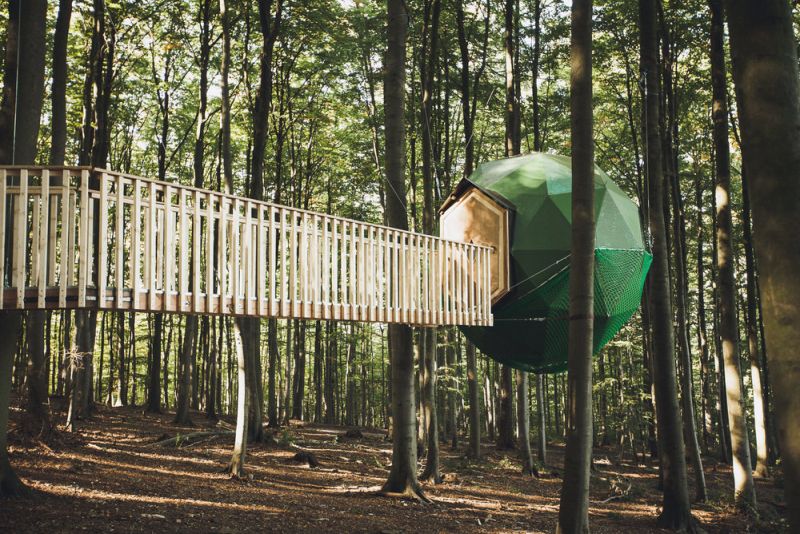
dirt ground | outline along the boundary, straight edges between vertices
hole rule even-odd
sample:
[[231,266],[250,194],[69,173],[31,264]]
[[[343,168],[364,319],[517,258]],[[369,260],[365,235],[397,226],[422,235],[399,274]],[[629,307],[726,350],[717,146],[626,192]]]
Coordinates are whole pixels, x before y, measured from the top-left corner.
[[[387,475],[392,449],[382,430],[363,430],[364,438],[344,438],[346,428],[296,423],[276,433],[271,444],[251,446],[248,457],[248,480],[232,480],[222,471],[231,454],[232,435],[222,435],[181,447],[157,445],[157,441],[177,435],[210,430],[202,414],[194,414],[195,428],[177,428],[171,424],[172,415],[143,415],[141,408],[99,408],[90,420],[83,421],[78,435],[60,434],[50,446],[21,439],[16,429],[21,415],[18,409],[12,411],[11,460],[22,480],[35,491],[31,498],[0,501],[0,532],[208,532],[225,533],[279,531],[386,532],[555,532],[561,481],[558,477],[537,479],[521,476],[515,453],[500,453],[485,442],[485,457],[479,462],[466,461],[463,452],[442,444],[444,484],[423,485],[432,505],[376,495]],[[659,532],[655,523],[660,501],[656,467],[618,461],[614,450],[596,449],[589,521],[593,532]],[[709,458],[706,474],[710,497],[707,503],[694,505],[693,514],[706,532],[786,532],[784,496],[774,480],[757,480],[760,519],[752,521],[731,507],[731,475],[729,467],[713,464]],[[299,448],[314,453],[321,465],[315,469],[289,461]],[[563,445],[550,443],[549,471],[561,472]],[[629,488],[625,496],[608,500],[619,489]],[[234,422],[230,420],[221,423],[223,429]]]

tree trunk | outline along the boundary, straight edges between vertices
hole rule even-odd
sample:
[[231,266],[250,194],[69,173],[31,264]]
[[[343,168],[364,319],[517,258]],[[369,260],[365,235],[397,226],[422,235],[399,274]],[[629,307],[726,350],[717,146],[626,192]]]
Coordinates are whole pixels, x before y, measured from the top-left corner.
[[755,490],[751,472],[750,449],[742,395],[742,382],[740,369],[738,343],[738,325],[736,305],[736,294],[732,234],[732,217],[730,201],[730,166],[726,76],[724,54],[722,0],[710,0],[711,16],[711,53],[713,100],[712,114],[715,161],[716,165],[716,229],[720,324],[729,425],[735,490],[734,494],[737,505],[751,508],[755,508]]
[[537,414],[538,427],[537,446],[537,452],[539,461],[542,465],[546,465],[547,461],[547,445],[546,447],[547,426],[545,416],[546,405],[545,404],[545,384],[543,384],[543,375],[536,373],[536,392]]
[[[408,13],[402,0],[389,0],[387,8],[388,27],[387,31],[388,45],[386,56],[384,87],[385,129],[385,157],[387,189],[393,191],[394,195],[386,194],[386,220],[389,226],[402,229],[408,229],[406,204],[405,169],[405,126],[404,121],[405,93],[406,28],[408,21]],[[414,365],[411,327],[404,325],[389,325],[390,360],[392,381],[391,394],[393,441],[392,466],[382,492],[390,494],[400,494],[425,499],[417,479],[417,452],[414,389]]]
[[237,381],[238,387],[236,412],[237,416],[235,434],[235,442],[229,467],[229,471],[232,476],[240,478],[244,476],[247,447],[249,402],[250,397],[247,386],[246,365],[246,357],[243,345],[248,336],[248,332],[242,330],[242,325],[246,330],[248,323],[234,322],[236,329]]
[[645,125],[647,153],[646,163],[649,194],[649,219],[650,231],[653,237],[653,262],[650,274],[650,317],[652,328],[652,361],[663,490],[663,504],[659,522],[662,527],[678,530],[692,528],[683,439],[677,396],[677,387],[674,360],[674,347],[667,243],[663,204],[663,184],[662,147],[659,128],[659,91],[656,21],[656,0],[643,0],[640,4],[641,66],[645,76]]
[[425,434],[427,438],[427,451],[425,468],[420,477],[421,480],[429,480],[436,484],[442,483],[442,479],[440,471],[439,446],[439,433],[438,414],[436,406],[436,380],[437,370],[436,347],[437,332],[435,328],[422,328],[419,334],[422,340],[420,353],[424,362],[422,366],[422,392],[423,404],[422,408]]
[[569,419],[557,532],[575,534],[588,532],[588,503],[593,435],[592,412],[592,369],[594,309],[594,251],[595,237],[594,214],[594,167],[592,93],[592,0],[572,0],[570,113],[571,117],[572,171],[572,238],[569,283],[568,402]]
[[524,475],[531,475],[535,473],[530,443],[530,419],[529,415],[530,409],[528,392],[529,388],[528,373],[516,369],[515,375],[517,390],[517,412],[518,432],[520,448],[519,447],[522,463],[522,471]]
[[469,442],[467,456],[473,459],[478,459],[481,455],[480,443],[481,431],[480,412],[481,414],[480,387],[477,366],[476,350],[475,346],[471,341],[467,340],[466,345],[467,375],[469,406]]
[[501,365],[500,387],[498,391],[499,397],[499,410],[497,426],[497,439],[496,446],[498,450],[511,449],[515,448],[514,436],[513,399],[514,392],[513,381],[513,369],[506,365]]
[[[150,346],[150,366],[148,372],[148,390],[146,411],[150,413],[161,413],[161,375],[163,316],[162,314],[153,314],[153,331]],[[122,314],[119,317],[120,328],[124,324]],[[120,338],[120,356],[122,352],[124,346]]]
[[797,226],[800,188],[796,178],[800,169],[800,141],[795,134],[800,126],[800,93],[796,45],[793,33],[792,12],[789,4],[780,0],[771,0],[757,3],[726,2],[729,25],[734,80],[741,104],[740,113],[743,161],[748,173],[754,230],[765,335],[770,349],[768,354],[774,404],[784,472],[785,490],[790,528],[800,532],[800,424],[800,398],[797,394],[797,385],[800,381],[800,330],[796,327],[800,319],[800,280],[797,275],[800,253],[791,229]]
[[[44,93],[45,69],[47,4],[44,0],[35,0],[27,2],[10,2],[7,22],[4,70],[3,97],[0,106],[0,164],[33,164],[36,159],[38,134]],[[21,329],[22,318],[20,312],[3,312],[0,317],[0,497],[20,495],[27,492],[11,467],[7,453],[8,412],[14,355],[17,351],[16,343]],[[23,87],[24,91],[16,92],[16,87]]]

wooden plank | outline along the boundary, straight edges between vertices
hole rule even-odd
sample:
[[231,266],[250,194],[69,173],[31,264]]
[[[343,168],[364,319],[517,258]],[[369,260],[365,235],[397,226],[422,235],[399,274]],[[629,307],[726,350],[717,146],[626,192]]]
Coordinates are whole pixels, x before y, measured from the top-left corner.
[[[69,171],[64,170],[62,176],[61,203],[61,246],[59,258],[59,283],[58,304],[59,308],[66,308],[66,295],[67,287],[69,282],[67,273],[69,266],[69,251],[72,247],[69,237],[73,220],[73,212],[70,208],[70,178]],[[5,221],[4,211],[5,205],[5,195],[1,194],[2,202],[0,206],[0,232],[1,234]],[[0,186],[0,194],[5,183],[5,172],[4,170],[0,172],[2,183]],[[0,251],[4,250],[1,235],[0,237]],[[0,264],[0,282],[2,282],[2,267]]]
[[191,256],[192,268],[192,311],[199,314],[203,311],[201,305],[201,294],[200,287],[201,279],[200,275],[201,255],[201,245],[202,231],[200,202],[201,192],[196,189],[193,193],[192,218],[192,252]]
[[17,298],[17,308],[22,309],[24,305],[25,275],[25,267],[24,263],[27,240],[27,193],[28,171],[22,168],[19,173],[20,182],[19,189],[19,193],[14,203],[14,229],[12,263],[12,287],[16,288]]
[[124,187],[123,177],[119,176],[115,176],[116,188],[116,214],[115,226],[116,234],[115,243],[116,247],[115,256],[115,284],[116,288],[115,303],[115,307],[121,307],[123,302],[124,274],[124,256],[125,252],[124,231],[124,214],[125,210]]
[[[5,168],[0,168],[0,290],[4,290],[5,285],[6,243],[6,231],[7,179],[7,172]],[[3,298],[0,298],[0,309],[4,308]]]
[[106,305],[107,273],[108,225],[108,177],[106,173],[100,173],[100,178],[99,219],[99,224],[97,259],[98,257],[96,286],[97,288],[97,307],[103,309]]
[[149,199],[147,215],[147,235],[148,243],[146,256],[147,260],[147,280],[148,302],[147,307],[148,311],[156,311],[156,275],[157,251],[156,253],[157,242],[156,183],[151,181],[149,184]]
[[377,263],[376,258],[377,242],[376,244],[377,235],[376,228],[370,224],[369,231],[369,257],[368,255],[369,277],[370,282],[369,285],[369,321],[377,321]]
[[68,195],[68,212],[70,220],[68,231],[68,241],[66,270],[68,286],[75,282],[77,285],[75,270],[75,265],[76,253],[79,256],[80,249],[76,246],[76,233],[79,233],[79,224],[76,224],[76,220],[78,196],[78,191],[74,190],[70,188]]
[[[51,188],[51,193],[48,197],[48,207],[49,215],[47,244],[48,242],[48,265],[47,278],[49,286],[55,286],[58,261],[57,260],[58,228],[58,186]],[[0,258],[2,258],[2,247],[0,247]],[[0,277],[0,287],[2,287],[2,277]],[[61,173],[69,172],[65,170]],[[0,222],[0,226],[2,226],[3,222]],[[4,198],[1,194],[0,198]]]
[[323,289],[322,293],[323,307],[323,312],[322,319],[329,319],[331,316],[331,278],[330,245],[328,228],[331,221],[329,217],[323,215],[322,220],[322,245],[323,249],[322,256],[322,283]]
[[243,281],[243,293],[244,299],[242,312],[247,315],[251,315],[251,304],[252,302],[251,295],[253,291],[252,268],[253,262],[252,236],[252,213],[253,205],[252,201],[248,200],[245,205],[246,212],[243,220],[244,226],[244,238],[243,255],[244,261],[243,270],[244,274]]
[[341,301],[339,297],[339,267],[341,259],[339,252],[339,237],[338,226],[339,222],[335,219],[331,219],[332,231],[332,237],[331,244],[332,250],[331,259],[331,270],[332,268],[331,279],[332,286],[331,293],[332,313],[333,319],[341,319]]
[[350,318],[355,319],[358,315],[358,297],[356,294],[356,285],[358,282],[358,272],[356,266],[356,260],[358,244],[356,237],[356,222],[350,222],[350,303]]
[[300,311],[300,315],[305,318],[309,302],[309,279],[307,218],[305,212],[299,213],[300,231],[298,238],[298,248],[299,287]]
[[176,298],[172,298],[175,291],[176,266],[175,263],[175,231],[173,201],[172,201],[175,188],[170,185],[165,185],[164,190],[163,207],[164,220],[162,228],[164,235],[163,241],[164,245],[164,259],[165,269],[163,289],[164,294],[163,305],[163,309],[167,311],[176,311]]
[[240,236],[240,223],[241,201],[237,199],[233,201],[232,221],[231,252],[232,259],[231,282],[232,306],[232,313],[236,314],[240,313],[241,276],[240,269],[241,249]]
[[398,232],[394,231],[390,231],[392,247],[392,267],[391,271],[392,293],[392,315],[389,321],[396,322],[401,321],[401,310],[399,281],[400,279],[400,247],[398,241]]
[[312,308],[311,313],[313,318],[320,318],[321,304],[321,296],[322,288],[321,271],[319,267],[320,258],[319,235],[318,227],[319,223],[319,216],[314,214],[312,220],[312,226],[311,245],[309,253],[310,255],[312,287]]
[[391,268],[390,263],[390,248],[388,231],[384,228],[381,228],[379,233],[382,252],[379,259],[380,265],[380,271],[382,279],[382,290],[380,294],[380,301],[382,313],[380,314],[379,319],[384,322],[390,320],[391,307],[390,290],[391,292],[390,277]]
[[288,282],[289,270],[289,258],[287,254],[287,249],[289,248],[286,221],[288,214],[286,208],[281,207],[279,212],[280,216],[280,234],[279,238],[280,250],[280,275],[281,297],[280,310],[279,314],[283,316],[287,316],[289,312],[289,286]]
[[290,258],[289,264],[290,270],[289,275],[291,315],[295,318],[299,312],[297,303],[298,299],[298,286],[297,251],[298,245],[297,224],[297,214],[294,210],[290,210],[289,213],[291,219]]
[[258,291],[257,296],[258,300],[258,304],[257,308],[259,316],[265,316],[267,312],[267,295],[266,291],[267,285],[266,280],[267,258],[267,242],[268,244],[267,234],[269,227],[266,219],[268,215],[268,211],[266,206],[260,205],[258,209],[258,254],[257,271]]
[[39,261],[39,233],[40,219],[39,221],[41,195],[38,187],[32,185],[30,172],[28,178],[28,203],[31,212],[29,218],[30,229],[26,231],[26,240],[30,241],[25,245],[27,257],[25,263],[25,275],[26,285],[31,286],[38,295],[38,278],[40,262]]
[[269,249],[269,277],[268,290],[270,306],[269,307],[269,315],[275,317],[278,312],[278,292],[276,282],[276,275],[278,267],[277,262],[277,249],[279,238],[279,226],[276,220],[277,211],[275,206],[270,205],[269,210],[268,228],[269,236],[267,242]]
[[220,200],[219,219],[220,242],[219,249],[218,274],[219,280],[219,305],[220,313],[228,313],[229,309],[227,304],[228,282],[228,269],[229,265],[228,258],[228,225],[229,221],[228,214],[228,210],[230,202],[227,198],[223,197]]
[[206,274],[205,279],[206,309],[207,313],[213,313],[219,310],[217,305],[216,307],[215,294],[214,257],[214,227],[215,213],[214,208],[217,197],[214,193],[208,192],[206,196],[206,239],[205,248]]
[[39,253],[40,269],[38,279],[38,295],[37,306],[40,310],[45,308],[45,296],[47,287],[49,282],[48,275],[50,268],[50,262],[55,260],[49,256],[49,247],[50,199],[50,178],[48,169],[41,170],[41,224],[39,230]]
[[89,264],[88,235],[89,221],[89,205],[88,182],[89,173],[88,170],[82,170],[81,175],[80,193],[81,195],[80,207],[79,248],[80,255],[79,259],[78,284],[78,307],[86,307],[86,293]]
[[422,266],[422,321],[426,324],[430,324],[430,280],[429,271],[430,261],[429,248],[431,239],[427,236],[424,236],[422,244]]
[[140,309],[140,275],[141,253],[141,180],[137,178],[133,180],[133,189],[132,193],[133,201],[133,207],[131,217],[131,231],[132,229],[130,256],[131,265],[129,274],[131,286],[131,309]]

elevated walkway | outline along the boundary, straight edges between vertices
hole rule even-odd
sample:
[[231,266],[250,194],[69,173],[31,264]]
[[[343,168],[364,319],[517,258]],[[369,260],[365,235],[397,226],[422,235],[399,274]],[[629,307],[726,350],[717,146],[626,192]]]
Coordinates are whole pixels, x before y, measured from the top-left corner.
[[3,309],[95,309],[110,310],[361,321],[426,325],[492,325],[490,248],[386,227],[176,184],[87,167],[4,167],[0,167],[0,277]]

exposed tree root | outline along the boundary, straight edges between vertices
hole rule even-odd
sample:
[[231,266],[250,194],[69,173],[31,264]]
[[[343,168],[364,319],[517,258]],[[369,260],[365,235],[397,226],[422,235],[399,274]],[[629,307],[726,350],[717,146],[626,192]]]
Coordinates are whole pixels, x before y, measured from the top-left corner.
[[218,431],[205,431],[186,434],[177,434],[172,437],[168,437],[164,439],[160,439],[149,446],[152,447],[163,446],[166,447],[170,446],[172,447],[179,448],[199,443],[216,437],[232,435],[235,433],[229,430],[220,430]]

